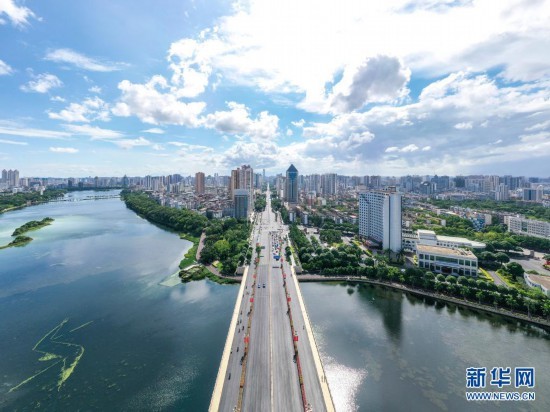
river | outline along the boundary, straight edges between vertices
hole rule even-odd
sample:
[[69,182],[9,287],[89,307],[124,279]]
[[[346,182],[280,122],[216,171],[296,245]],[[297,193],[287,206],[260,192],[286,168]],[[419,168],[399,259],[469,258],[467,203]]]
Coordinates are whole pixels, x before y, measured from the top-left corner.
[[[52,225],[28,234],[35,239],[25,247],[0,249],[0,410],[152,410],[205,411],[208,406],[238,289],[235,285],[218,285],[207,280],[168,288],[158,284],[173,273],[190,244],[176,235],[154,226],[127,209],[118,198],[92,201],[50,203],[10,212],[0,216],[0,244],[9,243],[13,230],[24,223],[49,216],[55,219]],[[550,373],[541,367],[550,361],[550,341],[547,333],[540,329],[450,306],[423,301],[404,294],[370,286],[349,287],[338,284],[301,284],[305,300],[314,328],[338,411],[371,410],[397,411],[470,410],[476,406],[464,400],[465,368],[471,366],[536,366],[536,402],[522,405],[499,403],[504,409],[549,410]],[[73,192],[67,198],[82,199],[91,192]],[[480,409],[497,409],[486,403]]]
[[[221,286],[208,281],[196,282],[171,288],[160,286],[160,282],[175,271],[190,243],[147,222],[125,207],[120,199],[92,201],[48,203],[0,215],[0,244],[8,243],[15,228],[30,220],[37,220],[49,216],[55,219],[52,225],[29,233],[34,240],[25,247],[0,250],[0,381],[0,409],[80,410],[205,410],[209,402],[238,288],[231,286]],[[64,360],[68,370],[81,351],[82,346],[84,352],[69,378],[59,387],[59,378],[63,361],[40,374],[36,374],[60,360]],[[51,334],[33,351],[35,344],[67,318],[56,335]],[[90,192],[73,192],[67,196],[77,199],[88,196]],[[38,361],[45,355],[37,349],[60,357],[49,360]],[[10,393],[10,389],[34,375],[37,376]]]
[[[301,287],[324,364],[334,401],[339,411],[416,411],[527,410],[550,411],[550,375],[550,334],[539,328],[514,321],[427,299],[422,299],[400,292],[372,285],[348,286],[344,284],[302,283]],[[513,367],[535,367],[536,385],[534,389],[536,400],[532,402],[495,402],[473,403],[465,400],[466,382],[466,367],[487,367],[487,390],[491,390],[489,371],[494,367],[510,367],[513,376]],[[501,391],[515,391],[513,385],[503,387]]]

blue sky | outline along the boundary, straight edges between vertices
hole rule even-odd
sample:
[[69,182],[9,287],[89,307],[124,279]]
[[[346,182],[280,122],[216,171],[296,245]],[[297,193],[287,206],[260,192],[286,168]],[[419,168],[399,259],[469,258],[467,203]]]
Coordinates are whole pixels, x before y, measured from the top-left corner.
[[546,0],[436,0],[361,2],[351,0],[211,1],[105,1],[81,2],[0,0],[0,168],[18,168],[24,176],[65,176],[217,173],[226,173],[243,162],[271,173],[282,172],[292,161],[302,173],[334,172],[351,175],[462,174],[478,173],[550,176],[550,2]]

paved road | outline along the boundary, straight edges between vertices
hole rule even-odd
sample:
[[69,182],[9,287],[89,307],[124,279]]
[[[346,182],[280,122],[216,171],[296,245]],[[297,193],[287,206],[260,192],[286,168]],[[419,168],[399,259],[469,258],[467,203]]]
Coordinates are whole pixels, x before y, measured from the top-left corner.
[[485,269],[489,275],[490,276],[492,277],[494,282],[496,283],[494,284],[498,286],[502,285],[508,287],[498,274],[498,273],[493,270]]
[[542,259],[536,259],[525,256],[521,258],[512,257],[509,262],[515,262],[519,264],[523,267],[525,271],[533,270],[539,273],[546,274],[548,273],[542,265],[546,262]]
[[[240,399],[240,411],[303,411],[304,407],[295,354],[293,336],[291,331],[290,316],[298,335],[298,361],[301,365],[305,396],[313,411],[326,411],[320,380],[314,361],[313,351],[304,329],[305,322],[297,297],[296,282],[291,281],[291,269],[286,261],[282,265],[273,258],[273,250],[278,242],[284,254],[284,246],[282,242],[286,229],[271,211],[270,198],[268,193],[266,211],[258,215],[254,226],[252,242],[254,246],[258,243],[264,248],[256,271],[253,265],[249,268],[240,309],[240,316],[233,341],[219,406],[220,411],[233,411],[238,409]],[[245,336],[250,336],[247,353],[243,360],[245,346],[244,341]],[[290,313],[288,313],[286,290],[290,297]],[[240,388],[241,376],[245,377],[243,388]]]

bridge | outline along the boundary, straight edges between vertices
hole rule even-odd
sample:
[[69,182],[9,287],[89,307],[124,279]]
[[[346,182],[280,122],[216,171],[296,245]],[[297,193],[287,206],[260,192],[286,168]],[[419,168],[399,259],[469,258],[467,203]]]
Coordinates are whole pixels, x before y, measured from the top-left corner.
[[100,200],[107,199],[120,198],[120,194],[110,194],[106,195],[89,195],[84,197],[78,198],[58,198],[49,200],[48,203],[59,202],[76,202],[94,200]]
[[271,210],[270,192],[268,188],[266,210],[256,216],[252,236],[252,244],[254,248],[254,263],[245,268],[223,353],[210,405],[209,411],[262,411],[306,411],[334,411],[332,398],[294,269],[284,256],[285,247],[288,243],[288,232],[281,220]]

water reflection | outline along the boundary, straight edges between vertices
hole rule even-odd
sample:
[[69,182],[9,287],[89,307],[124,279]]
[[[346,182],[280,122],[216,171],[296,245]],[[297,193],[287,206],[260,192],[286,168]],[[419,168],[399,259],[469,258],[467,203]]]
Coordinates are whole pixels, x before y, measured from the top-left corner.
[[[321,355],[325,363],[327,376],[338,411],[357,410],[425,411],[438,410],[517,410],[519,406],[531,410],[550,411],[550,401],[541,394],[550,393],[550,371],[539,366],[547,364],[550,351],[550,335],[542,329],[507,320],[496,315],[489,315],[468,310],[449,303],[437,302],[370,285],[355,287],[355,293],[349,294],[348,289],[325,284],[303,283],[302,289],[318,342],[322,342]],[[537,366],[537,402],[521,405],[506,403],[475,405],[465,401],[465,368],[472,366]],[[349,370],[350,380],[342,379],[341,372]]]

